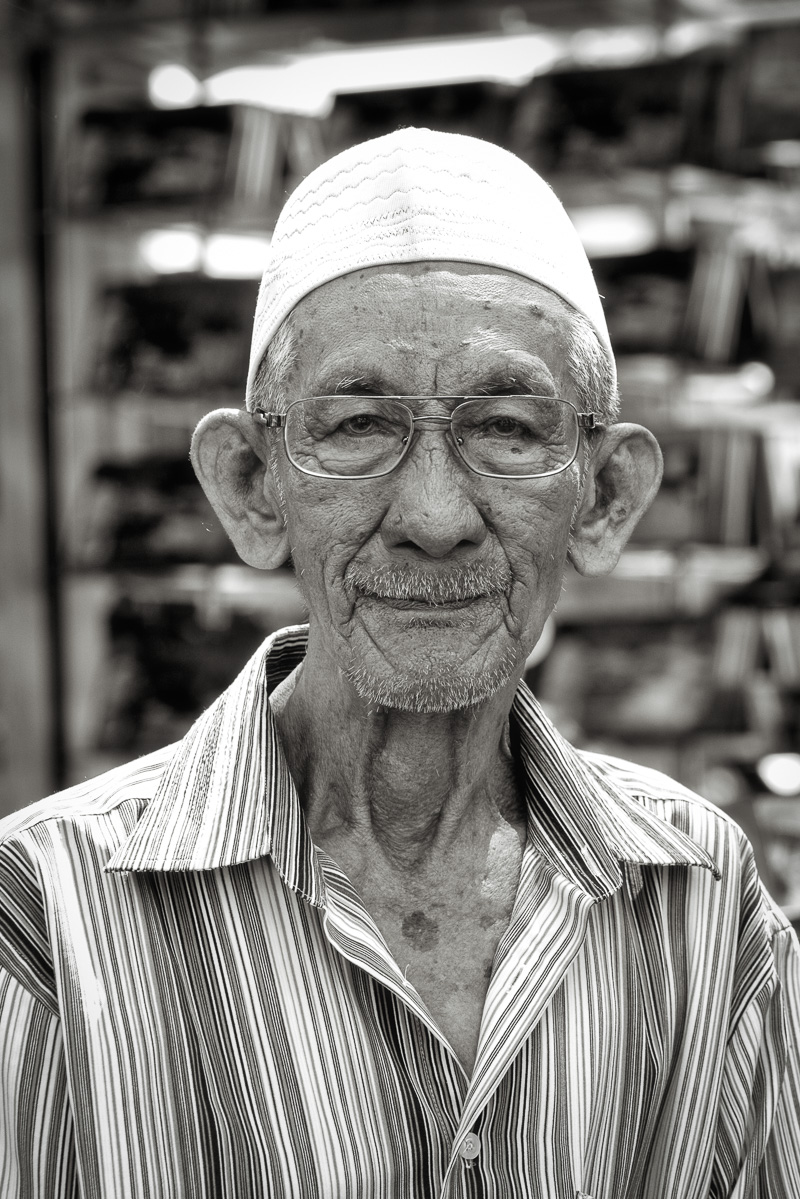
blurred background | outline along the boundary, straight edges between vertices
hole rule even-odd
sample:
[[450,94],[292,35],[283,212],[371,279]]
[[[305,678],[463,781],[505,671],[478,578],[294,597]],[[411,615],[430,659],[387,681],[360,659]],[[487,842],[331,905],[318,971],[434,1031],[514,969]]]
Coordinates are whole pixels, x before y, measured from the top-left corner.
[[618,358],[625,414],[657,431],[667,462],[663,489],[612,577],[598,581],[569,577],[558,609],[528,667],[528,679],[558,726],[575,743],[661,768],[727,809],[753,840],[766,884],[795,920],[800,911],[800,3],[775,0],[425,0],[30,0],[0,9],[0,814],[180,737],[271,630],[304,617],[290,571],[262,574],[238,562],[192,475],[186,450],[193,425],[211,407],[241,405],[255,293],[281,203],[300,177],[346,145],[410,124],[468,133],[501,143],[542,172],[565,202],[593,262]]

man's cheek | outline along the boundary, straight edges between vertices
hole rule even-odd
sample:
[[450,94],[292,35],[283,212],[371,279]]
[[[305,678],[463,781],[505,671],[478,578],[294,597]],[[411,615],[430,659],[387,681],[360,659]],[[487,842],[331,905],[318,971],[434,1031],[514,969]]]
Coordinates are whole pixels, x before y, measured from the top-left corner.
[[539,511],[507,528],[501,542],[515,579],[527,583],[564,565],[569,541],[570,524],[567,518],[553,519],[552,515]]
[[300,590],[311,613],[333,618],[335,623],[349,620],[352,614],[352,602],[344,586],[344,576],[346,568],[359,547],[349,540],[345,541],[329,533],[321,535],[318,528],[305,531],[300,528],[293,559]]
[[524,630],[542,623],[557,601],[560,593],[566,564],[569,541],[569,521],[557,522],[534,519],[507,532],[504,546],[512,573],[513,582],[509,599],[509,612],[510,630],[513,635],[525,636]]
[[365,541],[380,524],[383,508],[361,483],[341,480],[334,481],[306,478],[287,500],[288,515],[290,530],[294,528],[298,542],[301,538],[308,544],[324,546],[334,540],[345,540],[357,546]]

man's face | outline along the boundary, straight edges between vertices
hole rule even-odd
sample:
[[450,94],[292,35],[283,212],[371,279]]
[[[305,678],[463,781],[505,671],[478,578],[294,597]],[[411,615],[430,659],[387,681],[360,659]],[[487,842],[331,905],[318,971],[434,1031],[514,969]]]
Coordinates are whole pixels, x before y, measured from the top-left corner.
[[[482,701],[519,672],[559,594],[567,552],[571,521],[580,489],[580,459],[561,474],[541,479],[487,478],[474,473],[458,458],[441,426],[419,426],[410,452],[393,473],[377,479],[339,480],[304,476],[279,453],[278,467],[293,558],[311,621],[310,649],[321,649],[347,674],[364,700],[411,711],[447,711]],[[429,413],[449,413],[454,403],[434,403],[437,396],[528,394],[574,396],[567,369],[568,317],[565,304],[545,288],[501,271],[453,263],[370,269],[333,280],[302,300],[293,314],[299,349],[286,400],[338,392],[432,397]]]

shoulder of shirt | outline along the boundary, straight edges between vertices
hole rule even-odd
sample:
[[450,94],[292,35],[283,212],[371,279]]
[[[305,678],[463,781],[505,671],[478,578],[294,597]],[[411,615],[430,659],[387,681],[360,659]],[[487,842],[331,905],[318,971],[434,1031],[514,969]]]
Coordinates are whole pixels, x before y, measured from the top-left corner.
[[741,854],[751,865],[759,891],[766,933],[770,940],[777,934],[793,931],[789,920],[768,892],[755,871],[752,847],[744,831],[728,814],[700,795],[660,771],[608,755],[580,750],[579,754],[592,773],[606,779],[628,795],[650,813],[685,832],[715,859],[719,856],[721,842],[733,843]]
[[165,768],[178,747],[173,744],[56,793],[7,816],[0,821],[0,847],[45,822],[79,820],[108,814],[127,801],[137,800],[145,804],[153,798]]
[[0,973],[7,972],[54,1016],[58,1017],[59,1009],[47,914],[47,892],[52,883],[47,865],[53,846],[64,843],[62,839],[69,827],[80,827],[104,852],[119,830],[109,828],[110,823],[120,826],[114,815],[129,804],[126,821],[135,820],[153,797],[175,747],[170,746],[44,799],[0,820]]

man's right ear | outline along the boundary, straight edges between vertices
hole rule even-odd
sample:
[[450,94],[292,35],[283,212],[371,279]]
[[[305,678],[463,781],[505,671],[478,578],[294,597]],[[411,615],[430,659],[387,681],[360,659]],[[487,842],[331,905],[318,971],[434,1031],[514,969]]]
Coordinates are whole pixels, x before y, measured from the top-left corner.
[[289,540],[279,496],[269,465],[265,432],[249,413],[239,410],[220,409],[206,415],[195,430],[191,447],[191,461],[203,489],[241,558],[250,565],[263,569],[273,569],[285,563],[290,553]]

